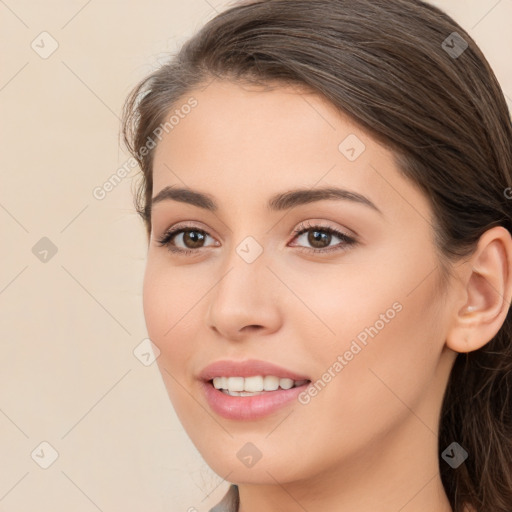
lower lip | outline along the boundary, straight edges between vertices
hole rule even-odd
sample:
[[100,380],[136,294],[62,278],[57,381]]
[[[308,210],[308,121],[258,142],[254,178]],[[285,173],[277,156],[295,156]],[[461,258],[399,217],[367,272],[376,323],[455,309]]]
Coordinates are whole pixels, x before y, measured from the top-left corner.
[[230,396],[215,388],[211,382],[202,382],[206,398],[212,410],[219,415],[225,418],[235,420],[253,420],[264,417],[283,407],[297,399],[298,395],[311,383],[309,382],[300,386],[291,388],[287,390],[281,389],[253,396]]

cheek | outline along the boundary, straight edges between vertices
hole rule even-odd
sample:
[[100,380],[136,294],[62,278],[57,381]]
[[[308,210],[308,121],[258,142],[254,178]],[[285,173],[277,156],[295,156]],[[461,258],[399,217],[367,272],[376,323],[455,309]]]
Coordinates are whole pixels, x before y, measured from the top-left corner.
[[[436,370],[442,346],[442,337],[432,329],[436,319],[430,314],[427,293],[423,297],[417,296],[401,297],[399,301],[402,307],[393,319],[372,336],[368,336],[368,343],[345,369],[345,381],[339,381],[339,396],[332,399],[341,401],[345,410],[350,411],[354,420],[350,420],[349,433],[348,437],[357,436],[361,439],[383,439],[397,431],[406,423],[413,424],[420,421],[435,432],[437,419],[435,408],[441,397],[437,396]],[[346,428],[342,415],[333,415],[332,422]],[[369,323],[367,327],[373,327],[377,323]]]
[[190,280],[182,277],[182,272],[174,272],[169,266],[161,265],[149,258],[146,268],[143,285],[143,307],[147,330],[150,338],[159,349],[162,356],[158,358],[159,364],[164,364],[168,371],[174,373],[176,369],[183,368],[183,364],[193,349],[193,338],[188,331],[197,324],[193,306],[200,307],[197,303],[200,296],[196,287],[190,285]]
[[190,286],[190,278],[183,277],[183,272],[175,271],[168,265],[160,265],[149,257],[143,284],[143,307],[148,335],[160,351],[157,363],[166,389],[174,410],[187,431],[191,430],[190,417],[195,418],[197,405],[190,395],[193,378],[190,374],[190,361],[198,351],[196,344],[201,337],[194,334],[198,327],[197,316],[201,304],[199,300],[204,293],[195,286]]
[[[408,411],[404,404],[414,407],[430,388],[443,346],[444,323],[438,308],[440,299],[435,284],[435,273],[425,278],[435,266],[424,253],[423,258],[411,258],[408,263],[401,260],[399,264],[379,265],[377,261],[361,273],[346,267],[340,268],[339,274],[315,273],[315,280],[293,280],[290,273],[288,281],[298,297],[302,297],[310,311],[298,308],[296,320],[302,352],[308,354],[316,379],[321,379],[318,395],[311,399],[311,407],[331,411],[331,421],[356,433],[364,424],[371,430],[375,424],[369,421],[377,413],[381,415],[381,426],[391,418]],[[339,410],[358,411],[350,420]]]

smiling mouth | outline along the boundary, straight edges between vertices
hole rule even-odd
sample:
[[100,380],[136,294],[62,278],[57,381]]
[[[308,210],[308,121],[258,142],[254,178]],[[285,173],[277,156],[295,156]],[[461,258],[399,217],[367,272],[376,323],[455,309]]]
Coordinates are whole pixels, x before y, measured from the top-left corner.
[[268,375],[266,376],[236,377],[216,377],[208,381],[214,388],[223,393],[230,396],[255,396],[278,391],[290,389],[303,386],[312,382],[307,379],[297,381],[289,378],[280,378],[276,376]]

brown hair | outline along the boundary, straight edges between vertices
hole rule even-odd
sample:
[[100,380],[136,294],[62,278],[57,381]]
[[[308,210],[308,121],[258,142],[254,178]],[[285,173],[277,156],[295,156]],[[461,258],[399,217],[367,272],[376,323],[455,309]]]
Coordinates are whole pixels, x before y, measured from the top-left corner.
[[[450,263],[472,254],[481,235],[490,228],[501,224],[512,233],[512,208],[506,192],[512,185],[512,127],[506,101],[492,69],[472,38],[446,13],[419,0],[256,0],[237,4],[217,15],[186,43],[171,61],[141,81],[127,98],[123,113],[123,139],[142,170],[142,180],[136,193],[135,206],[144,221],[149,239],[151,228],[152,163],[154,149],[141,153],[172,110],[188,93],[215,78],[252,83],[297,85],[317,92],[393,152],[400,172],[426,194],[432,205],[435,222],[433,228],[444,278],[450,274]],[[465,503],[482,512],[510,512],[512,503],[512,320],[510,307],[505,322],[496,336],[480,350],[457,355],[442,404],[438,445],[439,454],[455,440],[468,452],[468,458],[455,470],[439,458],[442,481],[454,512],[463,512]]]

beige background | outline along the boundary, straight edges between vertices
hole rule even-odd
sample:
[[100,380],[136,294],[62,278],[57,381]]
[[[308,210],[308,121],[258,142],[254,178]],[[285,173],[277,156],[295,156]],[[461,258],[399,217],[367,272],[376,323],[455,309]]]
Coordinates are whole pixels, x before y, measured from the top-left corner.
[[[128,176],[102,200],[95,199],[91,191],[105,182],[129,157],[119,144],[119,119],[122,103],[132,86],[228,2],[209,0],[160,0],[128,3],[117,0],[30,1],[0,0],[0,28],[3,40],[0,70],[0,108],[2,151],[0,199],[0,307],[1,331],[0,386],[0,510],[5,512],[48,511],[206,511],[223,496],[228,484],[206,466],[178,422],[155,364],[145,366],[133,353],[146,336],[141,297],[146,248],[143,226],[132,208],[132,189],[136,182]],[[446,10],[474,37],[492,65],[512,108],[512,31],[512,0],[440,0],[433,2]],[[52,462],[52,449],[41,442],[47,441],[59,456],[46,470],[39,466]],[[46,236],[58,251],[44,255]],[[59,44],[55,52],[46,58],[53,39]]]

